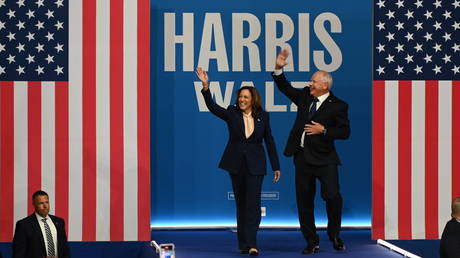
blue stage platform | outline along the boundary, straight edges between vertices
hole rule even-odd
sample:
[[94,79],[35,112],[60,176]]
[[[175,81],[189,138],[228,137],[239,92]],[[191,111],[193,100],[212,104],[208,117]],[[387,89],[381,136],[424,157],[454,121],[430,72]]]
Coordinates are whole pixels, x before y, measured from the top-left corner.
[[[333,249],[325,231],[319,231],[321,252],[312,256],[304,256],[299,252],[306,246],[299,230],[260,230],[258,236],[260,257],[282,258],[311,257],[339,257],[343,258],[362,257],[382,258],[389,257],[403,257],[396,253],[376,244],[371,238],[370,230],[342,230],[342,237],[348,249],[344,252],[338,252]],[[232,230],[159,230],[152,232],[152,239],[160,243],[175,243],[177,258],[211,258],[244,257],[248,256],[237,253],[236,235]],[[154,251],[147,242],[70,242],[72,258],[146,258],[157,257]],[[438,256],[439,240],[401,240],[390,242],[418,256],[433,258]],[[4,258],[11,258],[11,243],[0,243],[0,250]]]

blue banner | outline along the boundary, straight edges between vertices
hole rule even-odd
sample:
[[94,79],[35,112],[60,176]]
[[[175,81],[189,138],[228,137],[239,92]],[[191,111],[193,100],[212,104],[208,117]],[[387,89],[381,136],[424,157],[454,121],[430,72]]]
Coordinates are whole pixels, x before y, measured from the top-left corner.
[[[277,53],[283,48],[289,49],[291,53],[285,72],[295,87],[303,88],[313,72],[319,69],[331,72],[335,83],[332,90],[336,96],[348,102],[352,133],[349,140],[335,142],[343,165],[339,169],[341,193],[344,199],[343,225],[370,225],[371,201],[371,90],[372,71],[371,60],[372,2],[363,0],[350,2],[337,0],[331,1],[241,1],[200,1],[171,0],[151,2],[151,56],[152,200],[152,226],[235,225],[235,207],[228,173],[217,168],[228,137],[227,129],[224,122],[208,112],[201,95],[201,84],[193,71],[198,65],[209,72],[211,94],[218,104],[225,107],[235,103],[235,94],[239,87],[247,85],[255,86],[262,96],[264,109],[270,112],[271,125],[281,163],[282,179],[276,184],[272,182],[271,166],[263,183],[263,205],[266,213],[262,220],[262,225],[298,225],[295,195],[294,168],[292,159],[282,155],[288,134],[294,121],[296,108],[287,98],[278,91],[271,77]],[[325,224],[327,220],[324,204],[320,196],[318,183],[316,214],[317,224]]]

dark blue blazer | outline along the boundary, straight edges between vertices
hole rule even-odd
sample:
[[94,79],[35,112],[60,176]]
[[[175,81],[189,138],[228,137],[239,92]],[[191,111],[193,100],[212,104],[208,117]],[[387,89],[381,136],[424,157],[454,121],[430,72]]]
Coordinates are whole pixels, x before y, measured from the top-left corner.
[[238,173],[244,160],[246,160],[249,169],[249,173],[253,175],[266,175],[266,160],[265,151],[262,145],[263,139],[266,145],[271,165],[273,171],[280,170],[279,161],[273,136],[272,137],[269,119],[269,114],[264,111],[254,114],[254,133],[247,139],[245,135],[244,124],[242,111],[232,104],[226,109],[218,105],[213,101],[209,90],[201,90],[202,94],[209,111],[226,122],[229,133],[229,138],[223,155],[219,164],[219,168],[223,169],[231,173]]

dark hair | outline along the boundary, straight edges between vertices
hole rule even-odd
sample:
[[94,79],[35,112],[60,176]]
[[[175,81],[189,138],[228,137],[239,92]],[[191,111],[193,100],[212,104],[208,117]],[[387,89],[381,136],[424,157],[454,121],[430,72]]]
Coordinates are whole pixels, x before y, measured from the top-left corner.
[[35,192],[32,196],[32,201],[34,201],[35,197],[40,196],[48,196],[48,195],[45,191],[41,190],[39,190]]
[[239,88],[237,92],[236,105],[236,106],[239,110],[238,99],[240,94],[242,90],[249,90],[250,93],[252,98],[251,104],[252,110],[252,116],[262,111],[263,111],[263,109],[261,105],[261,99],[260,95],[255,87],[249,86],[244,86],[240,88]]

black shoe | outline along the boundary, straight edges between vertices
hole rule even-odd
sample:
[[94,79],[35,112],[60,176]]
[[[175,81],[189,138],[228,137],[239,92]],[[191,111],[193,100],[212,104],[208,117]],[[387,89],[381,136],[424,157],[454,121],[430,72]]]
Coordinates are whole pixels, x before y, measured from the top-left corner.
[[309,243],[307,247],[302,251],[302,254],[310,254],[319,253],[319,243],[315,242],[317,243]]
[[343,241],[338,237],[335,237],[331,239],[331,240],[333,244],[333,248],[336,250],[341,251],[345,250],[345,246]]
[[248,252],[250,256],[258,256],[259,254],[258,250],[254,248],[251,248]]

